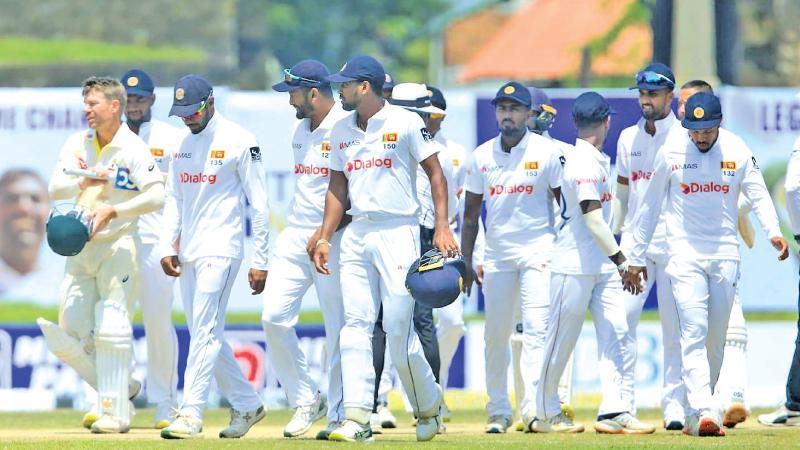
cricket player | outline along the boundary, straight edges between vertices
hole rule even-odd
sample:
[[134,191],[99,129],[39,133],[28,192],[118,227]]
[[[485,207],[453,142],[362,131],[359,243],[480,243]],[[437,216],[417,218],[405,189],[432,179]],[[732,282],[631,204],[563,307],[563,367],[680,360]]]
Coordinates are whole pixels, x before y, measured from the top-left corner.
[[330,434],[330,440],[368,441],[373,439],[369,424],[375,379],[374,370],[365,370],[372,365],[371,334],[381,304],[384,312],[383,321],[391,356],[418,420],[416,435],[418,440],[427,441],[435,437],[441,423],[439,415],[442,393],[424,356],[418,338],[412,329],[413,300],[404,286],[407,270],[419,256],[419,206],[416,193],[417,164],[421,164],[430,180],[435,209],[435,231],[432,242],[444,255],[455,256],[458,249],[448,225],[447,186],[434,148],[428,144],[432,139],[420,116],[393,105],[387,105],[381,96],[385,73],[380,63],[370,56],[357,56],[346,63],[340,72],[328,77],[329,81],[342,83],[339,90],[343,108],[351,113],[335,124],[331,133],[332,171],[321,231],[314,255],[316,270],[330,275],[329,257],[333,234],[344,213],[348,197],[353,222],[344,229],[340,253],[340,274],[344,303],[345,324],[340,335],[344,389],[345,420],[340,428]]
[[[158,244],[162,225],[161,210],[140,216],[139,225],[139,234],[142,245],[137,255],[141,279],[148,281],[139,284],[139,301],[142,311],[147,343],[147,377],[145,385],[148,401],[156,406],[154,426],[157,430],[169,425],[171,411],[177,404],[177,386],[178,342],[171,315],[174,278],[167,276],[161,268]],[[131,69],[122,76],[121,83],[125,88],[127,96],[125,115],[128,127],[148,144],[151,153],[161,174],[165,179],[172,156],[177,150],[177,145],[182,134],[181,130],[162,121],[152,119],[151,109],[155,101],[154,84],[148,73],[138,69]]]
[[[284,80],[272,86],[276,92],[289,92],[289,102],[294,108],[298,119],[292,135],[292,146],[294,157],[295,189],[289,208],[286,227],[277,238],[265,289],[262,321],[266,336],[269,359],[295,413],[284,429],[284,437],[297,437],[307,432],[316,420],[328,416],[328,426],[316,436],[322,440],[343,421],[341,362],[339,347],[339,334],[343,323],[342,296],[339,280],[338,258],[341,229],[350,219],[346,215],[334,236],[329,265],[335,269],[330,276],[317,273],[307,251],[308,243],[317,240],[316,233],[321,225],[325,199],[330,177],[330,134],[333,124],[346,114],[334,100],[330,83],[325,79],[331,73],[324,64],[316,60],[305,60],[284,71]],[[302,299],[313,282],[323,315],[327,347],[328,400],[327,405],[310,374],[294,328],[298,320]]]
[[677,133],[670,136],[656,155],[650,184],[645,191],[632,224],[633,240],[629,272],[625,276],[625,289],[636,293],[641,292],[640,275],[647,279],[645,264],[646,252],[662,209],[665,214],[669,261],[666,269],[679,319],[682,371],[687,394],[685,434],[697,436],[723,436],[719,405],[712,399],[722,363],[726,334],[738,278],[739,258],[737,232],[739,192],[743,192],[753,203],[753,209],[771,243],[779,252],[779,261],[788,257],[788,245],[781,236],[777,216],[754,156],[745,143],[738,137],[720,127],[722,112],[720,102],[712,93],[700,92],[690,97],[685,106],[686,114],[681,123],[689,131],[688,135]]
[[[770,426],[800,426],[800,323],[798,323],[798,334],[786,384],[786,400],[784,404],[772,413],[763,414],[758,417],[759,423]],[[785,181],[786,203],[790,218],[792,231],[796,243],[800,244],[800,137],[794,143],[786,171]]]
[[267,274],[268,206],[261,151],[253,135],[215,111],[212,85],[201,76],[192,74],[179,78],[174,87],[171,115],[180,117],[189,130],[184,136],[169,168],[161,238],[161,266],[167,275],[179,278],[186,319],[191,338],[184,380],[184,398],[174,421],[161,431],[162,438],[202,438],[203,416],[213,376],[223,394],[232,405],[230,425],[218,434],[222,439],[243,437],[251,427],[266,415],[261,399],[245,377],[224,337],[224,317],[232,286],[243,258],[244,196],[250,201],[254,253],[247,279],[255,296],[263,291]]
[[[67,258],[66,274],[61,286],[61,300],[58,326],[40,318],[38,322],[52,352],[72,368],[98,392],[99,417],[90,425],[93,433],[124,433],[129,430],[131,410],[129,400],[138,393],[141,385],[129,377],[132,354],[132,337],[131,318],[139,275],[136,261],[139,247],[137,221],[139,216],[160,209],[164,203],[164,182],[146,144],[121,122],[126,103],[126,91],[117,79],[92,76],[83,82],[84,111],[91,130],[73,134],[62,147],[57,165],[49,186],[50,198],[57,201],[72,199],[92,215],[93,227],[88,243],[79,254]],[[69,171],[86,170],[95,173],[91,176],[75,176]]]
[[509,341],[514,325],[514,308],[521,308],[523,328],[523,345],[521,361],[525,395],[521,409],[523,414],[536,415],[534,398],[540,373],[549,312],[549,267],[555,232],[553,225],[553,206],[549,191],[559,198],[562,172],[561,151],[552,141],[528,131],[526,125],[531,105],[530,92],[518,82],[509,82],[500,87],[492,101],[500,134],[477,148],[469,158],[465,187],[466,197],[462,242],[468,274],[464,289],[470,286],[471,261],[482,202],[486,200],[486,246],[483,262],[484,269],[483,282],[486,313],[485,332],[486,383],[489,397],[486,433],[504,433],[512,423],[512,410],[508,395],[507,376],[510,359]]
[[565,161],[561,202],[563,223],[558,233],[553,254],[558,255],[551,264],[551,301],[545,355],[536,400],[536,416],[525,416],[527,430],[535,432],[583,432],[583,425],[576,424],[562,411],[558,394],[559,380],[573,351],[582,327],[587,309],[591,311],[596,330],[598,350],[598,370],[602,385],[603,399],[594,428],[599,433],[624,434],[654,433],[655,427],[637,420],[625,399],[623,390],[625,352],[631,340],[625,315],[620,274],[626,270],[626,258],[615,241],[610,227],[613,195],[610,184],[610,157],[602,152],[613,111],[604,98],[595,92],[586,92],[577,97],[571,112],[579,135],[574,148],[564,153]]

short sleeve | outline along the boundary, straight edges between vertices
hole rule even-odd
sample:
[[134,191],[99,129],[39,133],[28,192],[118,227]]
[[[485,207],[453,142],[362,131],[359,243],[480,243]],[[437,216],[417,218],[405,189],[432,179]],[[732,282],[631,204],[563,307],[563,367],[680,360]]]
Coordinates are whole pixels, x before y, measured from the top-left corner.
[[570,180],[574,184],[576,195],[578,202],[589,200],[601,201],[600,184],[602,176],[596,162],[591,161],[592,167],[586,167],[587,162],[580,162],[581,167],[576,171],[574,179]]
[[151,184],[158,182],[163,182],[163,176],[156,163],[148,147],[142,143],[142,145],[137,145],[129,150],[130,159],[128,168],[130,180],[141,190]]
[[467,161],[465,183],[465,189],[470,192],[481,195],[484,193],[483,178],[481,171],[479,171],[477,159],[476,155],[477,151],[474,151],[469,157]]
[[630,178],[630,152],[625,145],[625,141],[624,136],[621,136],[617,143],[616,165],[617,171],[618,176],[625,178]]
[[331,150],[330,165],[331,170],[340,171],[344,171],[346,160],[345,150],[341,148],[340,144],[341,140],[340,135],[342,134],[338,132],[338,127],[336,126],[331,130],[330,141]]
[[565,162],[565,158],[561,149],[554,145],[551,154],[551,159],[548,165],[548,173],[547,180],[551,189],[559,188],[561,186],[563,175],[563,170]]
[[438,148],[432,144],[433,137],[426,127],[421,118],[415,114],[409,115],[408,127],[404,135],[401,139],[401,143],[405,143],[412,157],[418,162],[423,161],[432,155],[438,153]]

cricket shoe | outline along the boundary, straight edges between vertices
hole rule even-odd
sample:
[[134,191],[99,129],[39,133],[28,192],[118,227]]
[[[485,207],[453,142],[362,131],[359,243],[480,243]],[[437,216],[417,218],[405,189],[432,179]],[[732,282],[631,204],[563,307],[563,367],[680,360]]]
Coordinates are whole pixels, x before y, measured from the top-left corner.
[[441,406],[440,414],[443,422],[447,423],[451,421],[452,417],[452,414],[444,400],[443,399]]
[[665,430],[672,431],[684,430],[684,420],[673,418],[671,419],[664,419],[664,426]]
[[284,437],[295,437],[300,436],[308,432],[314,423],[318,420],[324,417],[327,413],[327,403],[318,393],[316,401],[313,404],[304,406],[298,406],[295,410],[293,417],[284,429],[283,433]]
[[512,422],[511,417],[502,415],[497,415],[493,416],[490,416],[487,422],[485,429],[485,433],[492,434],[506,433],[507,429],[511,426]]
[[692,436],[709,437],[720,437],[725,436],[725,433],[721,427],[718,419],[708,412],[704,412],[699,416],[690,416],[686,418],[686,423],[683,432],[684,434]]
[[738,424],[744,422],[748,416],[748,412],[746,407],[743,403],[739,402],[732,402],[725,411],[723,419],[723,426],[727,428],[734,428]]
[[228,427],[219,432],[219,438],[239,438],[244,436],[250,429],[254,425],[265,417],[265,408],[261,405],[258,409],[250,411],[242,411],[232,408],[230,411],[231,419]]
[[781,407],[771,413],[759,415],[758,418],[758,422],[763,425],[770,426],[800,426],[800,411],[791,410],[782,405]]
[[381,427],[386,429],[390,429],[397,428],[397,420],[387,405],[382,404],[378,406],[377,413],[378,419]]
[[443,393],[440,387],[437,384],[437,389],[438,397],[430,409],[418,412],[416,428],[416,437],[417,441],[427,441],[431,440],[442,431],[441,410],[441,406],[443,399]]
[[626,412],[613,417],[599,421],[594,424],[594,428],[597,433],[606,434],[651,434],[655,432],[655,426],[640,421],[630,413]]
[[525,430],[525,421],[521,418],[515,422],[514,427],[517,432],[524,432]]
[[333,431],[337,429],[341,426],[341,422],[333,421],[334,422],[329,422],[325,428],[317,433],[316,438],[318,440],[329,440],[329,436]]
[[573,406],[569,404],[565,403],[561,403],[561,410],[564,415],[571,420],[575,421],[575,410]]
[[165,429],[178,415],[179,410],[175,408],[173,404],[169,401],[165,401],[158,404],[156,408],[154,419],[154,429]]
[[179,413],[175,419],[166,427],[161,430],[160,434],[163,439],[192,439],[203,438],[203,421],[193,416],[183,415]]
[[[91,407],[89,411],[85,413],[82,419],[82,426],[87,429],[91,429],[94,422],[98,420],[99,414],[98,410],[98,406],[96,404]],[[141,392],[142,386],[141,382],[131,378],[129,385],[129,400],[132,400]],[[131,408],[132,416],[135,412]]]
[[135,414],[133,403],[129,401],[130,415],[129,420],[125,423],[122,422],[119,417],[108,414],[104,414],[91,424],[91,432],[97,434],[104,434],[127,433],[130,429],[130,424]]
[[576,424],[562,412],[555,416],[548,419],[541,419],[534,417],[526,418],[525,423],[527,424],[526,431],[537,433],[580,433],[584,431],[584,426],[581,424]]
[[370,413],[370,427],[373,434],[383,434],[383,429],[379,415],[376,413]]
[[369,424],[362,424],[350,419],[346,419],[342,424],[328,435],[328,440],[331,441],[356,442],[370,442],[374,441],[373,434]]

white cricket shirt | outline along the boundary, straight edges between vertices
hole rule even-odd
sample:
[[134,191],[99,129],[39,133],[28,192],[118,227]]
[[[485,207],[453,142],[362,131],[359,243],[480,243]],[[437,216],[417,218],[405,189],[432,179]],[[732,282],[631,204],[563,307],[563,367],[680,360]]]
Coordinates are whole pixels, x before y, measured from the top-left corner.
[[613,214],[610,163],[610,157],[585,140],[577,139],[575,146],[564,153],[565,162],[561,187],[562,199],[562,223],[556,237],[550,271],[564,274],[583,275],[595,275],[617,271],[616,267],[601,250],[586,225],[580,206],[580,201],[591,200],[600,200],[604,219],[610,228]]
[[518,258],[530,252],[539,253],[543,259],[549,259],[555,232],[553,225],[553,204],[549,193],[550,189],[561,187],[562,166],[560,161],[561,151],[551,140],[527,131],[521,141],[508,152],[502,151],[500,135],[480,145],[472,154],[468,162],[465,189],[469,192],[483,196],[486,208],[486,237],[484,261],[500,261]]
[[800,235],[800,137],[794,143],[792,152],[787,167],[785,178],[786,205],[789,213],[793,235]]
[[268,200],[261,151],[254,136],[240,126],[226,119],[217,111],[202,132],[197,134],[187,133],[183,138],[169,168],[163,219],[163,230],[160,241],[162,258],[176,254],[173,245],[179,240],[180,250],[177,254],[182,261],[192,261],[202,257],[217,256],[241,259],[243,255],[244,221],[244,195],[249,200],[254,244],[252,268],[266,270],[268,255]]
[[288,208],[287,222],[289,226],[305,228],[314,228],[319,226],[322,222],[326,194],[330,179],[331,152],[330,133],[334,124],[347,114],[337,102],[316,129],[312,131],[310,127],[311,120],[307,118],[297,121],[293,132],[292,143],[294,158],[295,190]]
[[418,115],[395,105],[387,104],[368,120],[367,130],[363,131],[356,125],[356,111],[351,112],[335,124],[331,132],[332,159],[331,164],[332,170],[342,171],[347,178],[351,208],[347,213],[356,218],[363,217],[372,220],[383,220],[406,217],[417,221],[419,208],[416,190],[417,164],[436,153],[436,147],[429,144],[432,138]]
[[[431,229],[435,227],[435,206],[433,201],[431,184],[426,172],[422,166],[418,164],[416,180],[416,186],[418,199],[420,207],[419,216],[419,222],[421,226]],[[440,164],[447,184],[448,220],[454,219],[458,211],[458,202],[456,196],[456,182],[453,170],[452,161],[448,159],[445,155],[448,151],[446,147],[434,140],[429,144],[435,147]]]
[[722,259],[739,260],[738,221],[738,198],[741,191],[753,202],[753,210],[768,237],[781,236],[776,212],[753,154],[742,139],[725,129],[720,129],[718,139],[707,153],[701,153],[685,132],[671,134],[656,156],[653,175],[632,225],[633,247],[630,257],[630,265],[644,266],[644,255],[662,209],[663,204],[669,255],[692,259]]

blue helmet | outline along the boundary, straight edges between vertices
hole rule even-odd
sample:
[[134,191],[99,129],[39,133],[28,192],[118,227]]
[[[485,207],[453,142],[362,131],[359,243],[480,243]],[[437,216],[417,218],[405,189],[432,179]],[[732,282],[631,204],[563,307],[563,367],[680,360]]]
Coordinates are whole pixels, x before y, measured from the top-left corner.
[[416,301],[431,308],[439,308],[444,307],[454,302],[460,294],[466,269],[465,263],[460,256],[453,258],[445,258],[436,248],[427,252],[412,265],[408,272],[406,279],[406,286],[409,292]]
[[92,223],[91,219],[81,207],[72,205],[71,210],[64,212],[57,207],[51,211],[46,227],[47,239],[48,244],[55,253],[65,256],[75,256],[81,252],[89,238],[92,227]]

